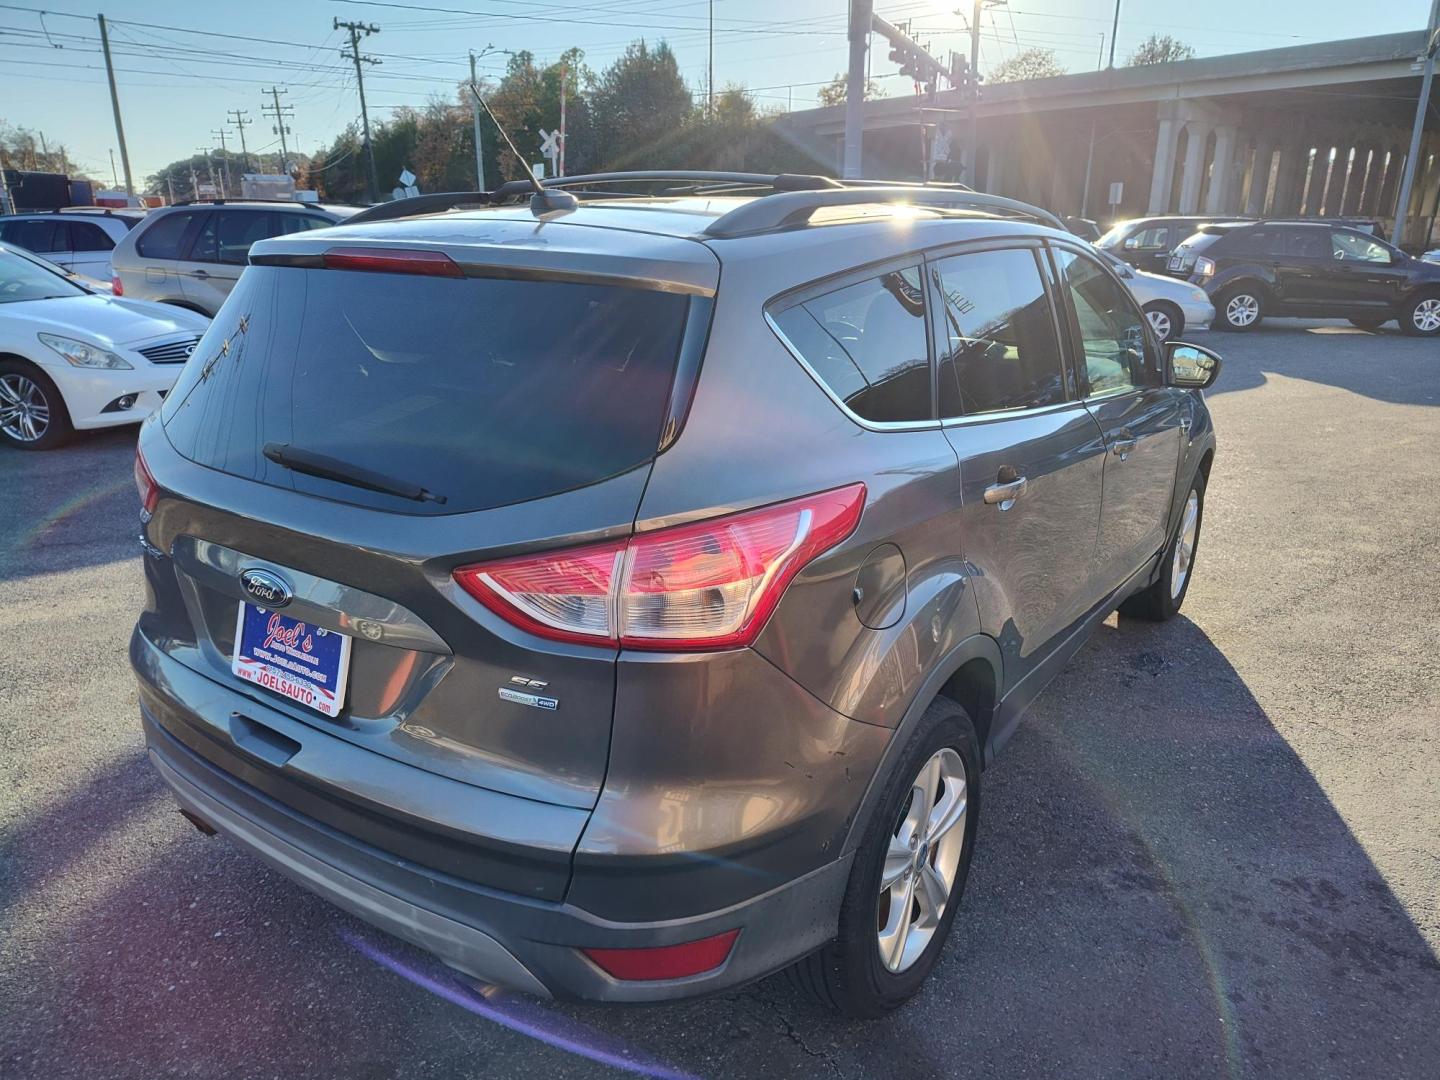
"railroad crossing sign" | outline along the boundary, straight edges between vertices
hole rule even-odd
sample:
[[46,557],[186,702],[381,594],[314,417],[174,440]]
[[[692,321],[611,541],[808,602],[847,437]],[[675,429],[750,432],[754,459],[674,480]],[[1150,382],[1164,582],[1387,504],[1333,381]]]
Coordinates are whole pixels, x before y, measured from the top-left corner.
[[559,175],[558,162],[560,155],[560,143],[563,137],[559,129],[548,131],[540,128],[538,132],[541,138],[541,153],[549,162],[551,175]]
[[413,197],[419,194],[419,190],[415,183],[417,177],[406,167],[398,177],[399,186],[392,190],[392,199],[399,199]]

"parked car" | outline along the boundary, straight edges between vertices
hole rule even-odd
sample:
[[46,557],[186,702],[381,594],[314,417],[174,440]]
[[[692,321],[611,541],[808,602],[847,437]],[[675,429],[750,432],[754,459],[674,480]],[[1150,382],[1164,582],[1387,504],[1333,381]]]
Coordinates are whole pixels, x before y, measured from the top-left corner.
[[[1111,611],[1164,620],[1181,608],[1191,577],[1216,437],[1201,393],[1220,370],[1214,354],[1183,343],[1158,346],[1132,296],[1085,241],[1013,214],[1022,204],[961,190],[846,188],[821,177],[768,177],[759,197],[625,197],[548,190],[531,205],[445,211],[447,196],[384,204],[342,228],[266,239],[161,412],[142,428],[137,460],[148,594],[130,645],[150,759],[201,830],[222,832],[315,891],[477,979],[541,995],[647,1002],[724,990],[786,967],[828,1006],[859,1017],[891,1010],[918,991],[954,921],[977,838],[982,769],[1012,734],[1025,707]],[[712,192],[735,176],[693,177]]]
[[46,450],[63,444],[76,429],[98,428],[138,422],[159,405],[210,321],[193,313],[139,301],[118,300],[81,286],[52,264],[0,244],[0,442],[23,449]]
[[0,217],[0,243],[25,249],[83,277],[109,282],[112,276],[111,251],[146,216],[144,210],[109,210],[92,207],[13,215]]
[[1203,225],[1216,219],[1212,217],[1163,215],[1128,220],[1116,223],[1096,242],[1096,246],[1140,270],[1160,274],[1167,274],[1170,253],[1180,242],[1194,233]]
[[1252,330],[1266,315],[1348,319],[1357,326],[1372,330],[1395,318],[1404,333],[1421,336],[1440,335],[1440,266],[1410,256],[1369,233],[1324,223],[1270,222],[1206,226],[1175,250],[1170,269],[1207,289],[1220,316],[1215,325],[1226,330]]
[[259,239],[332,226],[358,211],[353,207],[285,202],[214,200],[202,203],[186,202],[152,211],[143,224],[118,244],[112,256],[115,294],[168,303],[214,316],[240,276],[251,245]]
[[1436,263],[1440,263],[1440,249],[1435,249],[1424,252],[1420,257],[1423,261]]
[[1155,332],[1162,342],[1177,339],[1187,330],[1207,329],[1215,314],[1215,309],[1204,289],[1173,277],[1140,271],[1108,252],[1101,250],[1101,255],[1125,283],[1145,314]]
[[1062,220],[1067,230],[1073,234],[1092,243],[1098,240],[1102,234],[1097,222],[1091,219],[1078,216],[1065,216]]

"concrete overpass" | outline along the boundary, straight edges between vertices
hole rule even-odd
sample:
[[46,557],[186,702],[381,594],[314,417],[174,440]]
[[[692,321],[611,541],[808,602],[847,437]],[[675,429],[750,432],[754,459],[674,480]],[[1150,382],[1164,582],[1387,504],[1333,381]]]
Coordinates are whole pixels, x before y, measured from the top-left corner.
[[[1425,46],[1426,32],[1403,33],[984,86],[979,119],[978,187],[1038,203],[1058,212],[1106,219],[1157,213],[1369,215],[1392,223],[1421,79],[1415,60]],[[933,101],[912,97],[872,100],[865,105],[865,172],[867,176],[917,177],[922,173],[927,124],[934,135],[935,176],[957,175],[968,117],[956,91],[940,91]],[[1440,192],[1440,106],[1431,106],[1411,203],[1407,247],[1431,243]],[[838,170],[843,140],[843,105],[786,114],[774,121],[777,129],[829,168]],[[1118,205],[1108,205],[1111,184],[1124,188]]]

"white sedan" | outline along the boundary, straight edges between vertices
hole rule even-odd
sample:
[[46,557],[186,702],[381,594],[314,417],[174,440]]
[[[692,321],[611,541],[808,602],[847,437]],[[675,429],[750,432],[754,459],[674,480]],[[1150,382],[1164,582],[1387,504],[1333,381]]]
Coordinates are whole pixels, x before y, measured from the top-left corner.
[[1215,315],[1215,309],[1205,290],[1186,281],[1138,270],[1104,250],[1096,248],[1124,281],[1143,310],[1157,336],[1163,341],[1179,338],[1186,329],[1207,329]]
[[0,244],[0,442],[23,449],[49,449],[64,443],[76,429],[99,428],[140,422],[161,403],[208,326],[210,319],[190,311],[152,302],[118,299],[81,286],[52,264]]

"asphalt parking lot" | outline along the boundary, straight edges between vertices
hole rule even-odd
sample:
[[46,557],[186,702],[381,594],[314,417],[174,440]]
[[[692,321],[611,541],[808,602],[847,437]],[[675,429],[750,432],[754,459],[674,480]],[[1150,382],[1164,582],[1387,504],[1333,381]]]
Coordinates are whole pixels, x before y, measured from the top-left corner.
[[1275,320],[1250,335],[1205,335],[1227,360],[1211,400],[1220,439],[1194,581],[1183,616],[1162,627],[1110,620],[1044,695],[985,781],[980,844],[953,937],[931,983],[915,1003],[883,1021],[851,1025],[820,1014],[777,978],[713,1001],[637,1009],[564,1006],[464,989],[431,959],[343,915],[220,839],[205,839],[178,815],[144,757],[125,645],[141,591],[130,430],[89,437],[55,454],[0,451],[0,1069],[4,1077],[505,1077],[522,1075],[1140,1077],[1418,1077],[1440,1076],[1440,633],[1440,344],[1338,325]]

